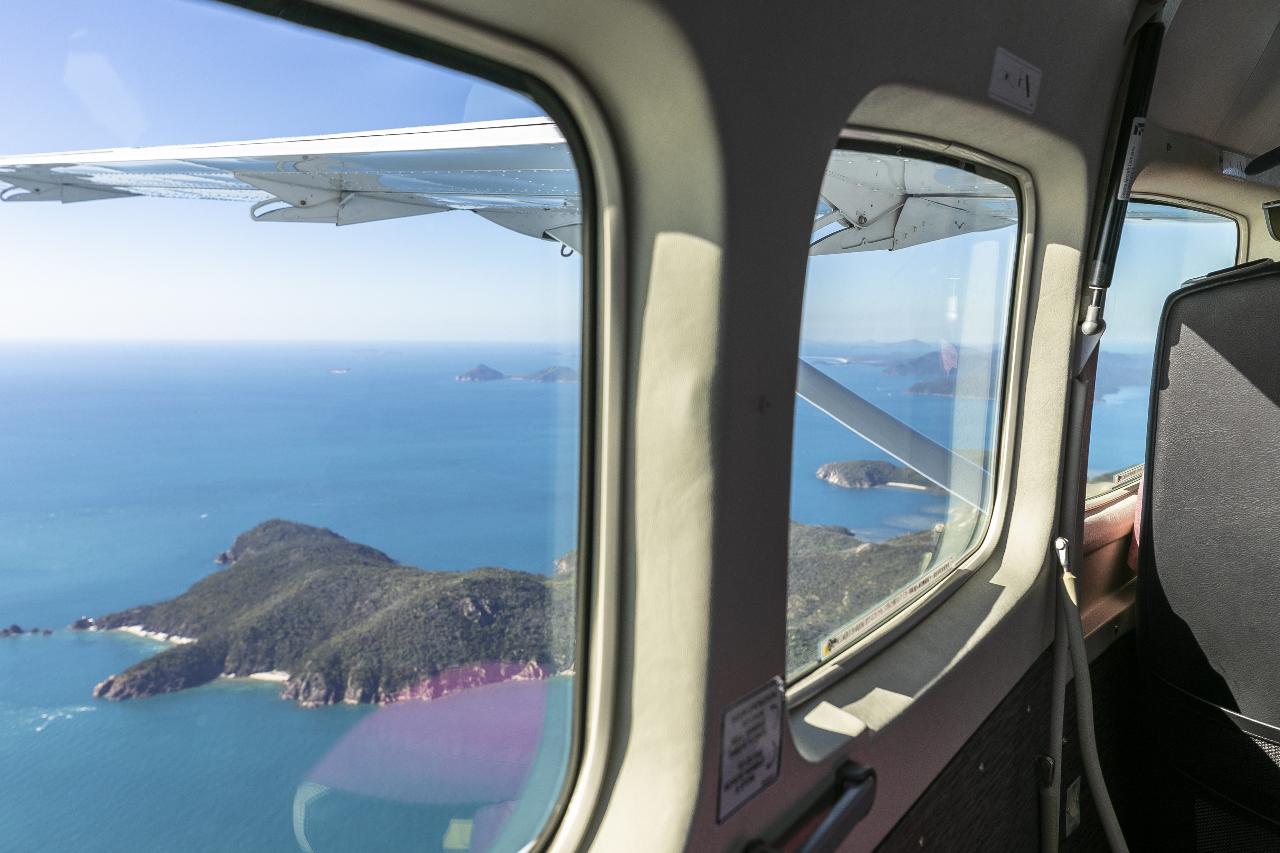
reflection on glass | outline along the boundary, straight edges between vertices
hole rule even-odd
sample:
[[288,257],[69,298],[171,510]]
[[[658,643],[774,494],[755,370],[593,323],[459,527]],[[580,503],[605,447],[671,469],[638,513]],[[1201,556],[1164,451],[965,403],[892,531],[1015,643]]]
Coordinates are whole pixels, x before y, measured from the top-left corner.
[[830,160],[817,212],[805,293],[793,458],[787,668],[794,678],[867,633],[948,574],[985,530],[993,498],[993,471],[1018,227],[1018,204],[1010,185],[971,168],[898,154],[837,150]]
[[1164,299],[1184,281],[1235,265],[1238,238],[1236,222],[1216,214],[1154,203],[1131,203],[1128,209],[1107,304],[1107,327],[1099,352],[1089,451],[1087,495],[1102,494],[1120,482],[1133,481],[1139,474],[1145,455],[1146,428],[1156,333]]
[[[3,60],[20,120],[0,126],[0,207],[6,274],[0,290],[0,626],[0,755],[13,784],[0,799],[0,839],[22,850],[520,850],[541,831],[566,780],[573,720],[582,266],[579,179],[560,131],[520,94],[380,49],[222,6],[148,0],[128,9],[73,2],[55,11],[26,0],[5,10],[22,46]],[[233,48],[315,68],[313,75],[244,78],[224,61]],[[66,62],[33,61],[25,46],[66,45]],[[484,120],[441,132],[421,126]]]

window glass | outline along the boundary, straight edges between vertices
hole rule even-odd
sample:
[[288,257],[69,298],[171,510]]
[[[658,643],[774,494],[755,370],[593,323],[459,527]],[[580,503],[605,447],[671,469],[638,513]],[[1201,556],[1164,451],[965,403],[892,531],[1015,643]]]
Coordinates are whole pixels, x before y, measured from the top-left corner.
[[1156,335],[1163,303],[1168,294],[1189,279],[1236,264],[1238,231],[1235,221],[1216,214],[1163,204],[1135,202],[1129,205],[1106,307],[1107,326],[1099,352],[1089,451],[1087,495],[1101,494],[1119,483],[1135,479],[1144,460],[1150,386]]
[[253,851],[518,850],[538,835],[565,783],[573,739],[582,283],[580,182],[561,132],[526,95],[367,44],[216,4],[151,0],[127,3],[11,1],[4,10],[12,47],[0,61],[10,99],[0,133],[0,226],[5,272],[0,284],[0,751],[6,782],[0,802],[0,838],[13,850]]
[[838,149],[829,161],[815,218],[805,292],[793,454],[788,609],[788,672],[795,678],[859,638],[941,580],[980,539],[988,523],[993,499],[993,474],[1019,222],[1018,198],[1006,179],[962,162],[891,152]]

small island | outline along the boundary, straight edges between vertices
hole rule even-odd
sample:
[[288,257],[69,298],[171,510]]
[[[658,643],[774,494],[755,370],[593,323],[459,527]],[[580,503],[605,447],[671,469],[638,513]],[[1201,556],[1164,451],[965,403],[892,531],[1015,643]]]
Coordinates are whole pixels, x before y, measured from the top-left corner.
[[[809,356],[806,360],[816,363],[835,365],[858,364],[878,366],[884,375],[914,379],[902,392],[914,396],[934,396],[973,399],[991,399],[995,388],[1001,353],[997,346],[955,345],[945,342],[931,344],[917,340],[899,342],[878,344],[871,342],[850,345],[846,355],[829,355]],[[966,365],[963,373],[958,369],[961,364]]]
[[44,629],[37,627],[32,627],[25,630],[17,624],[12,624],[7,627],[0,628],[0,638],[20,636],[24,634],[32,636],[48,636],[53,633],[51,629]]
[[934,379],[924,380],[914,383],[906,389],[906,393],[912,395],[945,396],[951,397],[956,396],[956,376],[952,374],[947,376]]
[[479,568],[463,571],[427,571],[397,563],[381,551],[349,540],[329,530],[283,520],[271,520],[237,537],[220,568],[174,599],[75,622],[81,630],[117,630],[168,641],[170,647],[102,681],[93,689],[96,697],[113,700],[135,699],[196,687],[222,677],[241,676],[282,683],[282,697],[308,707],[337,703],[387,703],[409,698],[434,698],[469,686],[515,679],[548,678],[572,666],[573,576],[569,571],[550,576],[501,568]]
[[579,381],[578,372],[572,368],[564,366],[551,366],[529,374],[512,376],[511,379],[547,383],[570,383]]
[[506,379],[506,375],[497,370],[482,363],[462,373],[455,376],[455,381],[464,382],[481,382],[496,381]]
[[896,487],[935,491],[940,491],[937,486],[924,478],[912,469],[883,460],[850,460],[823,464],[815,473],[818,478],[838,487],[850,489],[867,489],[881,487]]
[[550,366],[531,373],[507,375],[483,363],[455,376],[455,380],[461,382],[484,382],[506,380],[526,381],[542,383],[571,383],[579,381],[579,374],[575,369],[565,366]]

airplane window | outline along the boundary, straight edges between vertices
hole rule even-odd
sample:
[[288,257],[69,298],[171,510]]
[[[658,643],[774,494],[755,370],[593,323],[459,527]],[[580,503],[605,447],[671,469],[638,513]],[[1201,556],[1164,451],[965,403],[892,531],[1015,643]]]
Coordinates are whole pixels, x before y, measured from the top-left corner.
[[526,94],[378,47],[215,3],[11,0],[4,9],[12,48],[0,59],[9,99],[0,133],[0,231],[5,272],[0,290],[0,748],[6,782],[0,802],[0,839],[12,850],[248,851],[519,850],[540,833],[567,782],[574,737],[579,461],[584,270],[578,172],[561,131]]
[[805,292],[794,437],[787,619],[787,668],[797,678],[884,622],[944,578],[982,537],[992,508],[994,463],[1019,225],[1019,204],[1009,179],[966,163],[892,151],[837,149],[828,163],[814,224]]
[[1236,264],[1239,229],[1233,220],[1217,214],[1165,204],[1130,203],[1121,238],[1112,286],[1108,294],[1106,315],[1107,327],[1100,345],[1089,448],[1087,496],[1092,497],[1137,480],[1145,456],[1150,382],[1158,322],[1165,297],[1186,280]]

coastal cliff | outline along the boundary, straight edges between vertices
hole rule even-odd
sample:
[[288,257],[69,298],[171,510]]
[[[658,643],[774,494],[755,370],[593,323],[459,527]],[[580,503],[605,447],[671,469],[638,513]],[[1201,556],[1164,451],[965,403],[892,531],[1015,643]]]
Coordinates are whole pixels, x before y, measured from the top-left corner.
[[425,571],[397,563],[380,551],[348,540],[330,530],[274,519],[243,534],[218,558],[223,567],[169,601],[132,608],[91,620],[94,630],[122,629],[186,640],[102,681],[93,695],[115,700],[139,698],[198,686],[222,676],[251,676],[284,681],[281,696],[307,706],[337,703],[389,702],[408,697],[428,698],[470,685],[518,678],[548,677],[569,667],[572,660],[573,576],[563,574],[552,577],[500,568],[479,568],[466,571]]

